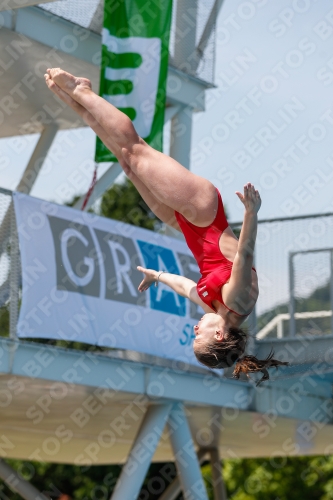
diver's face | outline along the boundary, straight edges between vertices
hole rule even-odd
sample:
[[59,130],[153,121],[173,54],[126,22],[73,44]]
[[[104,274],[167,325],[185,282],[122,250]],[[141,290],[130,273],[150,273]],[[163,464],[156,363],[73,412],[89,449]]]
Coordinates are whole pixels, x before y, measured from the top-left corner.
[[225,323],[224,319],[220,316],[214,313],[206,313],[200,320],[197,325],[194,326],[194,331],[196,336],[196,340],[208,339],[212,337],[222,341],[223,334],[225,333]]

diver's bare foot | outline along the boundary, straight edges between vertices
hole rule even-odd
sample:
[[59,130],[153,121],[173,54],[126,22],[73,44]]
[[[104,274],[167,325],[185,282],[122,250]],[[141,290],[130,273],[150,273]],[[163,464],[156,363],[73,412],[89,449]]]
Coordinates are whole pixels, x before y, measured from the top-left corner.
[[79,97],[82,90],[88,91],[92,91],[92,88],[90,80],[82,77],[76,77],[66,72],[59,68],[54,68],[50,69],[47,69],[47,73],[52,81],[61,89],[75,100],[79,102],[80,101]]

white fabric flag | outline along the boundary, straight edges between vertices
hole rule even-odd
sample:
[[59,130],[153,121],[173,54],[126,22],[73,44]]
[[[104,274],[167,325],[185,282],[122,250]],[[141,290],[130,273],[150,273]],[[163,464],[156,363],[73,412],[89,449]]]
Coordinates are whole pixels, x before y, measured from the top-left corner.
[[138,286],[144,276],[136,269],[137,265],[183,275],[196,281],[200,276],[195,260],[184,242],[137,227],[51,203],[18,193],[13,193],[22,262],[22,276],[23,282],[22,301],[17,329],[18,336],[22,338],[45,338],[84,342],[90,344],[132,350],[197,365],[192,346],[194,335],[193,327],[203,314],[202,310],[164,285],[153,286],[145,293],[138,292]]

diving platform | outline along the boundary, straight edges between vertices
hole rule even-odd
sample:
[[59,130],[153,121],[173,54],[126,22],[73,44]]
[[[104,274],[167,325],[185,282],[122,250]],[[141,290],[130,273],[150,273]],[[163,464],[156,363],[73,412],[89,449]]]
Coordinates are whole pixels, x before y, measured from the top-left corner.
[[[162,360],[160,366],[122,358],[116,351],[101,353],[65,349],[33,342],[0,339],[1,366],[0,387],[1,402],[0,447],[1,457],[88,465],[125,463],[148,409],[152,406],[183,404],[196,451],[217,447],[221,458],[248,457],[265,457],[290,454],[292,442],[298,455],[332,453],[328,446],[332,432],[333,409],[331,391],[333,374],[312,372],[312,377],[292,374],[298,363],[291,360],[291,367],[282,369],[278,379],[274,381],[274,370],[270,370],[272,379],[258,387],[247,381],[236,381],[196,367],[175,366],[175,363]],[[167,429],[164,429],[152,458],[156,462],[172,461],[174,456]],[[290,350],[286,341],[282,347],[289,354],[301,348],[302,341],[294,339]],[[266,355],[270,346],[261,341],[258,355]],[[276,354],[281,355],[281,350],[276,349]],[[316,341],[310,348],[315,349]]]

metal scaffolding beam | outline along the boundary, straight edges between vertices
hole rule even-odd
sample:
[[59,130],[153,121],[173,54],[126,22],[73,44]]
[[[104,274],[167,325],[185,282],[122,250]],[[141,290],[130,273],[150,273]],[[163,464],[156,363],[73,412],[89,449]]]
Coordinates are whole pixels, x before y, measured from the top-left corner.
[[[94,187],[93,191],[85,207],[86,212],[95,202],[99,198],[113,185],[116,179],[122,171],[122,169],[119,163],[113,163],[105,173],[101,177],[96,183]],[[85,198],[87,194],[83,194],[74,205],[73,209],[74,208],[81,210],[82,205]]]
[[12,491],[17,492],[25,500],[49,500],[49,497],[47,497],[43,494],[39,492],[36,488],[23,478],[13,469],[5,462],[0,458],[0,477]]
[[151,405],[148,409],[144,417],[137,435],[135,439],[126,463],[123,468],[115,489],[110,500],[137,500],[139,493],[153,456],[165,426],[169,414],[171,409],[171,405]]
[[180,402],[173,405],[168,422],[169,434],[172,447],[182,489],[183,495],[185,500],[208,500],[206,489],[203,480],[197,455],[195,451],[194,445],[189,426],[183,406]]
[[[164,492],[159,499],[160,500],[174,500],[178,497],[181,492],[181,486],[180,481],[178,476],[174,480],[167,488]],[[199,449],[198,454],[197,452],[197,457],[200,464],[203,462],[205,457],[209,451],[210,450],[204,449]]]
[[16,191],[24,193],[29,194],[45,161],[46,157],[55,137],[59,127],[57,123],[53,123],[44,127],[42,132],[34,150],[28,164],[16,189]]

